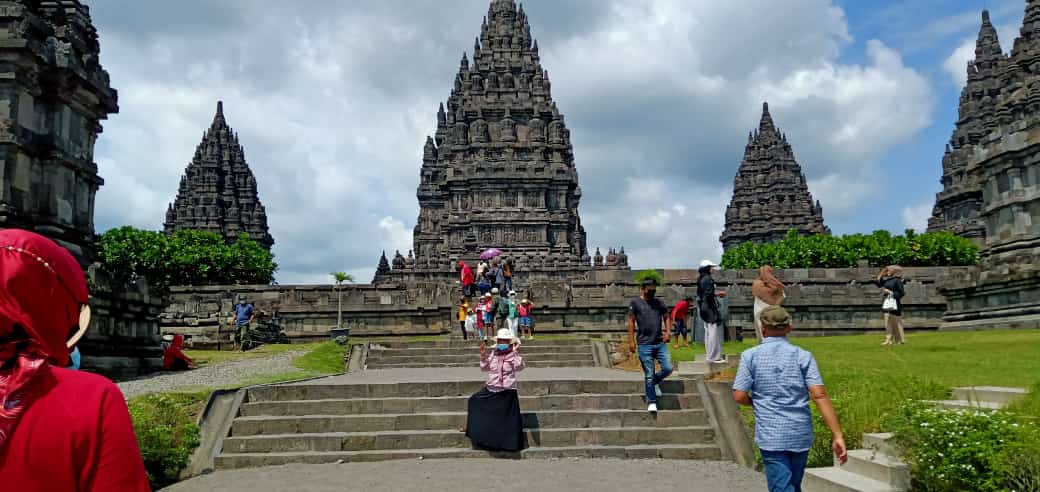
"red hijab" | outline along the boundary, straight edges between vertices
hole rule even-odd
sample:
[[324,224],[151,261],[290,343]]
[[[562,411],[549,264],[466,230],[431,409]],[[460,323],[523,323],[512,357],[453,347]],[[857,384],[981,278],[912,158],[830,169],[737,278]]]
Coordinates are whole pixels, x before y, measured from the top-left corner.
[[69,365],[69,351],[66,342],[79,322],[80,308],[88,303],[88,291],[85,277],[79,264],[68,251],[47,238],[31,232],[15,229],[0,230],[0,448],[4,445],[21,416],[37,395],[37,376],[50,364],[60,367]]
[[175,335],[171,345],[165,350],[164,355],[163,365],[165,369],[170,370],[174,368],[174,365],[177,360],[183,360],[190,367],[192,364],[192,360],[187,355],[183,353],[183,347],[185,338],[184,335]]

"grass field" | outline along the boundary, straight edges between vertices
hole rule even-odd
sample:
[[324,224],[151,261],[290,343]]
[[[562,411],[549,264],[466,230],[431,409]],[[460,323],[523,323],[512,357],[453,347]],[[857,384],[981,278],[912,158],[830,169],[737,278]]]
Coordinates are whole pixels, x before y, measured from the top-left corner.
[[[909,399],[946,399],[953,387],[976,385],[1008,386],[1034,388],[1033,393],[1025,400],[1014,406],[1012,410],[1040,419],[1040,331],[1034,330],[955,332],[908,334],[906,346],[880,347],[883,337],[878,335],[835,337],[791,338],[794,343],[812,352],[819,364],[825,383],[837,409],[850,448],[858,447],[862,433],[880,431],[884,416]],[[821,432],[822,425],[817,425],[817,440],[810,458],[813,467],[830,464],[829,433]],[[671,351],[674,360],[693,360],[694,355],[704,353],[702,344]],[[737,354],[753,346],[754,342],[724,344],[724,353]]]

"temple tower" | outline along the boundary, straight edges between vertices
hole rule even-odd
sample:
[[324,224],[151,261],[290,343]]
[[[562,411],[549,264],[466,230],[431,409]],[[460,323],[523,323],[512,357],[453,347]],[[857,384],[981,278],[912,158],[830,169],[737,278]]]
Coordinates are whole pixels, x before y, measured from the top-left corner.
[[414,260],[395,263],[394,273],[451,272],[457,259],[473,259],[485,248],[499,248],[519,265],[519,271],[580,275],[592,266],[578,212],[581,195],[569,130],[552,96],[549,73],[541,66],[537,41],[533,39],[526,13],[512,0],[493,0],[473,47],[472,60],[464,52],[448,101],[437,110],[437,132],[426,140],[417,195],[421,209],[414,232]]
[[942,160],[942,190],[936,195],[936,203],[928,223],[928,231],[947,231],[982,242],[986,234],[986,227],[980,215],[982,200],[982,185],[967,172],[975,146],[996,127],[995,113],[996,101],[1003,91],[1007,80],[1001,78],[1007,68],[1007,58],[1002,51],[996,31],[990,20],[988,11],[983,11],[981,27],[977,39],[974,59],[967,64],[967,82],[961,93],[958,120]]
[[222,102],[218,102],[216,113],[210,128],[205,132],[192,160],[181,179],[177,197],[167,210],[164,229],[167,234],[183,229],[207,231],[217,233],[231,242],[237,239],[242,232],[269,251],[274,242],[268,228],[266,212],[258,197],[256,180],[245,160],[244,151],[237,134],[228,125],[224,116]]
[[108,75],[99,62],[100,45],[87,7],[76,0],[44,1],[0,1],[0,20],[7,40],[0,47],[4,63],[0,71],[0,150],[2,185],[0,189],[0,228],[14,227],[31,230],[52,238],[68,249],[86,266],[93,260],[95,194],[103,183],[94,160],[94,145],[102,129],[100,122],[118,111],[116,91],[111,88]]
[[[978,51],[975,66],[983,65],[976,71],[995,70],[990,86],[985,86],[986,97],[982,98],[976,112],[986,117],[978,132],[968,134],[964,146],[963,181],[977,187],[980,201],[976,211],[976,221],[985,228],[982,240],[980,270],[965,278],[951,278],[943,291],[949,304],[943,329],[1009,328],[1040,328],[1040,0],[1028,0],[1022,28],[1009,57],[1002,56],[995,42],[995,33],[986,34],[988,50]],[[983,32],[990,31],[987,14],[983,13]],[[983,59],[994,61],[980,63],[980,53]],[[972,94],[984,89],[972,89]]]
[[814,201],[808,189],[805,177],[784,134],[777,129],[768,108],[768,103],[764,103],[759,129],[749,134],[744,156],[734,180],[733,196],[726,212],[725,228],[720,238],[724,251],[748,241],[759,243],[775,242],[784,238],[790,229],[794,229],[800,234],[814,234],[831,232],[824,224],[822,209],[818,201]]

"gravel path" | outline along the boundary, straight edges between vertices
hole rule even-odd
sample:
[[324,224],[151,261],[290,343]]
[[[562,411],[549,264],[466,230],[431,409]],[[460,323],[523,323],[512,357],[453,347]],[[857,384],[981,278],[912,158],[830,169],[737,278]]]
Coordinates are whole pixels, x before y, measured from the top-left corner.
[[666,491],[699,492],[741,492],[766,489],[763,475],[730,462],[667,460],[560,459],[556,460],[417,460],[331,465],[294,465],[218,472],[188,480],[163,490],[171,492],[218,491],[227,492],[252,492],[294,490],[313,492],[338,492],[349,490],[372,492],[381,491],[414,491],[437,490],[456,492],[514,491],[519,492],[571,492],[590,491],[601,492]]
[[206,387],[215,388],[239,385],[246,381],[267,375],[299,371],[293,364],[294,359],[308,352],[305,351],[291,351],[262,358],[251,359],[208,365],[195,370],[172,373],[161,373],[151,376],[119,383],[119,387],[127,398],[143,394]]

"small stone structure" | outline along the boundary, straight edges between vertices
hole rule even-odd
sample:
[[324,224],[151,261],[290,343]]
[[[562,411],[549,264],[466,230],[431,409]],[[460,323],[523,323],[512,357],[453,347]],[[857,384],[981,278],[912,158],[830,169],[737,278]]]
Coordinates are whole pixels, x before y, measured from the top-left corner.
[[[985,11],[975,61],[968,66],[977,86],[986,71],[993,71],[999,79],[1000,87],[986,91],[983,101],[990,118],[964,141],[963,182],[978,187],[981,198],[976,218],[985,228],[980,268],[954,277],[944,291],[949,300],[949,310],[945,316],[944,329],[1019,328],[1040,328],[1040,113],[1037,109],[1040,95],[1040,2],[1028,1],[1021,32],[1009,56],[1001,54]],[[937,209],[946,203],[939,200]],[[978,91],[984,88],[969,85]]]
[[725,215],[725,228],[720,238],[724,249],[728,250],[745,242],[767,243],[782,240],[792,228],[800,234],[830,234],[829,228],[825,227],[820,203],[814,200],[808,189],[805,177],[784,134],[777,129],[768,108],[768,103],[764,103],[759,128],[753,133],[749,133],[744,156],[734,180],[733,196]]
[[244,151],[237,134],[227,124],[223,111],[223,103],[218,101],[216,113],[210,128],[205,134],[184,174],[181,179],[177,197],[167,210],[164,229],[167,234],[184,229],[214,232],[231,242],[236,241],[243,232],[269,251],[274,242],[269,232],[265,209],[259,200],[256,180],[245,160]]
[[88,267],[93,315],[91,327],[80,344],[84,368],[118,377],[137,375],[160,366],[158,315],[162,308],[161,301],[150,296],[144,283],[130,286],[110,285],[106,275],[94,265],[94,196],[103,183],[94,160],[94,145],[102,130],[101,121],[118,111],[116,91],[110,87],[109,75],[100,64],[100,45],[87,7],[77,0],[0,1],[0,22],[6,35],[0,44],[0,57],[4,58],[0,79],[0,228],[22,228],[46,235],[71,251],[84,267]]
[[[456,277],[455,264],[459,259],[474,261],[486,248],[498,248],[515,261],[517,282],[533,279],[569,280],[587,277],[593,266],[578,212],[581,195],[570,134],[563,117],[552,97],[548,72],[541,66],[538,43],[533,38],[526,13],[512,0],[493,0],[474,46],[471,62],[464,53],[450,96],[438,110],[436,135],[426,139],[417,195],[420,211],[413,236],[414,248],[406,257],[398,252],[390,263],[383,254],[373,282],[377,284],[397,282],[444,281]],[[622,250],[612,255],[614,262],[601,263],[602,268],[627,268],[627,257]]]
[[[217,325],[222,323],[222,340],[230,336],[229,326],[232,304],[242,293],[262,312],[278,313],[290,338],[296,341],[328,339],[328,329],[336,324],[336,293],[331,286],[278,286],[175,287],[161,321],[164,332],[192,335],[197,345],[212,345],[217,337]],[[878,270],[874,268],[796,269],[778,271],[779,276],[788,286],[785,306],[793,312],[797,336],[852,334],[883,330],[880,290],[872,284]],[[458,329],[454,307],[459,295],[457,283],[402,283],[344,286],[344,318],[355,336],[398,336],[455,333]],[[540,333],[624,333],[629,300],[640,294],[630,272],[619,270],[599,270],[588,281],[534,281],[520,293],[534,302],[536,330]],[[951,275],[965,274],[971,268],[909,268],[904,322],[909,330],[935,330],[947,305],[937,288]],[[715,277],[721,289],[729,291],[729,326],[752,330],[752,298],[749,287],[757,271],[723,271]],[[667,303],[675,304],[683,295],[696,293],[696,270],[663,270],[666,285],[657,290]]]

